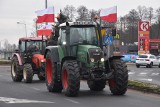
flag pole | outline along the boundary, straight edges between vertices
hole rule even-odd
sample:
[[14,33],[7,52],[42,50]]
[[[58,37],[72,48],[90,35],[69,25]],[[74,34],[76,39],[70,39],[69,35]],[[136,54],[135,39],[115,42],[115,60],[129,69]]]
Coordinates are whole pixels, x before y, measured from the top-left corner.
[[102,47],[103,43],[102,45],[102,40],[101,27],[101,18],[100,16],[100,20],[99,29],[99,34],[100,44],[100,48],[103,49],[103,45]]

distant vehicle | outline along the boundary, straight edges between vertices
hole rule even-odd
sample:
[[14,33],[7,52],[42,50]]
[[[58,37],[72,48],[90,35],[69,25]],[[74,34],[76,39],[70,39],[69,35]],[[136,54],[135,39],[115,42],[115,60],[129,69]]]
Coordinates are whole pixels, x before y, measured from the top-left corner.
[[131,62],[135,63],[136,61],[136,59],[138,55],[136,54],[125,54],[121,55],[125,57],[120,58],[124,61],[127,62]]
[[22,81],[23,78],[25,83],[31,83],[33,78],[33,75],[36,73],[40,81],[41,80],[45,80],[45,65],[44,50],[45,46],[46,48],[47,38],[35,37],[28,37],[26,38],[20,38],[19,41],[19,46],[18,48],[13,55],[11,62],[11,76],[13,80],[13,81],[18,82]]
[[146,66],[148,68],[152,68],[152,66],[158,66],[160,69],[160,62],[155,55],[149,54],[142,54],[138,56],[136,60],[136,67],[139,68],[141,66]]

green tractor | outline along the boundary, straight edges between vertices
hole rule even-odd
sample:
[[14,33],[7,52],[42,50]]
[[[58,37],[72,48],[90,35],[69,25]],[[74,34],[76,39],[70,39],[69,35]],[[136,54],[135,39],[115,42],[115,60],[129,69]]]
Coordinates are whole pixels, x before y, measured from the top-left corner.
[[127,67],[124,62],[120,59],[122,57],[120,56],[112,56],[108,58],[105,61],[105,56],[106,56],[102,48],[102,38],[97,35],[99,35],[97,31],[97,24],[94,22],[86,22],[80,21],[82,22],[67,22],[63,23],[58,26],[59,30],[59,37],[56,45],[54,46],[50,46],[46,47],[45,53],[46,63],[45,71],[46,75],[46,85],[49,92],[60,92],[64,90],[66,96],[72,96],[70,97],[76,96],[78,95],[80,87],[80,80],[87,80],[88,87],[93,91],[101,91],[105,88],[106,82],[107,80],[109,85],[111,92],[112,93],[116,95],[121,95],[125,94],[127,90],[128,80],[128,72]]

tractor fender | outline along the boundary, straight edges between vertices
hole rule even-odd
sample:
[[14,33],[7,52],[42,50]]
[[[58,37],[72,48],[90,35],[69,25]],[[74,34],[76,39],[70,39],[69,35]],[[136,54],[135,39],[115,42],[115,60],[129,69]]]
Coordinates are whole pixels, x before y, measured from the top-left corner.
[[36,68],[40,68],[42,65],[41,61],[42,62],[46,62],[45,61],[44,55],[38,54],[34,54],[32,58],[32,62],[36,65]]
[[19,64],[20,65],[22,65],[22,60],[19,53],[13,53],[12,59],[13,57],[17,57]]
[[72,56],[66,56],[62,59],[61,63],[61,67],[62,67],[64,62],[68,60],[76,60],[76,57]]
[[47,46],[45,50],[44,58],[46,58],[46,55],[49,50],[51,53],[51,58],[52,58],[54,62],[59,62],[60,60],[59,59],[58,46]]
[[113,56],[108,59],[110,60],[116,59],[120,59],[125,56]]

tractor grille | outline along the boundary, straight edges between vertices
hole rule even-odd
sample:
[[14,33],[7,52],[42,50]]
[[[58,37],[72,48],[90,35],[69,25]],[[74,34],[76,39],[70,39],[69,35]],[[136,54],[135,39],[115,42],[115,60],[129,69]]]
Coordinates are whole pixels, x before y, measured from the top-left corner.
[[99,48],[92,48],[90,49],[89,50],[89,56],[90,58],[94,58],[94,62],[96,62],[100,61],[103,56],[102,50]]

